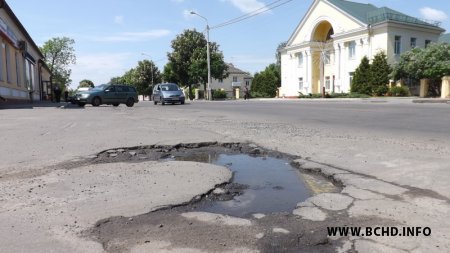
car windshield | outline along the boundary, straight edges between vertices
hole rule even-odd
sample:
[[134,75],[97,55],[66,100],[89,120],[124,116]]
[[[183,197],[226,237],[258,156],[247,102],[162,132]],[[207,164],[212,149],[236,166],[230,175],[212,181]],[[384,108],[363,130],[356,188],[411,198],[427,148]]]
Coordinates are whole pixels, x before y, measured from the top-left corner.
[[105,88],[109,86],[109,84],[101,84],[103,85],[99,85],[93,88],[92,90],[96,90],[96,91],[100,90],[104,90]]
[[161,85],[161,90],[164,91],[178,91],[179,89],[177,85],[173,84],[164,84],[166,85]]

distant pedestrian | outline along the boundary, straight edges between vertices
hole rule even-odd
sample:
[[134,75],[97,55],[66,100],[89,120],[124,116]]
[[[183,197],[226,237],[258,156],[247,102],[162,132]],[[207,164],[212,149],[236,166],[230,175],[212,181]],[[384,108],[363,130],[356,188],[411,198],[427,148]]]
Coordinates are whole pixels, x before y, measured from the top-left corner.
[[60,103],[61,97],[61,90],[59,86],[57,84],[54,89],[55,99],[57,103]]
[[68,102],[69,92],[68,93],[67,88],[64,93],[65,102]]
[[249,91],[248,86],[245,86],[244,100],[246,100],[250,98],[249,93]]

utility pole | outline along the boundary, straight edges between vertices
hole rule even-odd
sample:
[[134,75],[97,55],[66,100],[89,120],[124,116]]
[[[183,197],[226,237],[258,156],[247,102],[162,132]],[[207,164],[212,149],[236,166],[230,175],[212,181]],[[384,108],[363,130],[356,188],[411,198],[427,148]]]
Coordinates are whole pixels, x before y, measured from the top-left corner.
[[207,98],[208,100],[212,100],[210,84],[211,84],[211,76],[210,57],[209,33],[210,29],[208,19],[204,17],[193,11],[189,12],[193,15],[196,15],[200,17],[206,21],[206,31],[207,49],[207,63],[208,73],[207,92]]

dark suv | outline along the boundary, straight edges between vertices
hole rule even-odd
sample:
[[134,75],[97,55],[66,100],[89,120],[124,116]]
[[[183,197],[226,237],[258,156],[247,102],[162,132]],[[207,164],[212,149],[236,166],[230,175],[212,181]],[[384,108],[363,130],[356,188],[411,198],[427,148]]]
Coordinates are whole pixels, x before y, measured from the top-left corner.
[[106,104],[110,105],[117,106],[122,103],[126,104],[128,107],[132,107],[136,103],[138,102],[138,95],[136,90],[134,86],[120,85],[115,85],[103,84],[96,87],[87,91],[80,92],[75,95],[75,99],[76,103],[80,106],[84,106],[87,104],[91,104],[94,106],[98,106],[102,104]]

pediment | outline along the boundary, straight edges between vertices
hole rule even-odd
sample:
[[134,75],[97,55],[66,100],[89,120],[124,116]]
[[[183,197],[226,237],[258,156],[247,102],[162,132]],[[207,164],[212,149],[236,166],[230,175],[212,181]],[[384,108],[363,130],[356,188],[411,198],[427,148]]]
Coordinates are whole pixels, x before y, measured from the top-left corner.
[[302,20],[288,41],[287,47],[297,45],[311,41],[316,28],[320,24],[325,21],[329,22],[333,28],[335,35],[346,32],[367,27],[367,24],[332,3],[332,1],[326,0],[315,0]]

